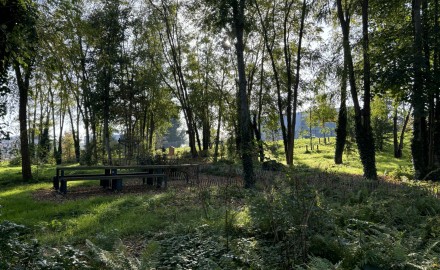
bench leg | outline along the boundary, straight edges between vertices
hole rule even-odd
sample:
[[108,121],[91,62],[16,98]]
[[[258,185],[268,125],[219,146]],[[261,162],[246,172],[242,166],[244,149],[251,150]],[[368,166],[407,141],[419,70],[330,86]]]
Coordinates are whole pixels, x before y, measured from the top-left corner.
[[122,185],[123,187],[122,180],[123,179],[114,179],[110,180],[112,181],[112,190],[116,190],[118,191],[122,190]]
[[167,188],[167,182],[168,178],[166,174],[163,178],[163,181],[162,186],[165,188]]
[[154,178],[152,177],[147,177],[146,181],[147,185],[152,186],[154,183]]
[[57,192],[59,189],[59,181],[57,176],[54,176],[53,179],[53,187]]
[[59,181],[61,182],[61,185],[59,190],[61,191],[59,192],[66,194],[67,192],[67,182],[68,181],[64,180]]
[[108,180],[100,180],[100,186],[104,188],[106,188],[110,187],[110,181]]

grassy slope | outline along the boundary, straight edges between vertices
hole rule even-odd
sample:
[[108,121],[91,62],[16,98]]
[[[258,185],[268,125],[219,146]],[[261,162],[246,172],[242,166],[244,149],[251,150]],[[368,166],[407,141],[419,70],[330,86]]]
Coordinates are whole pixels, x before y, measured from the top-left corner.
[[[314,150],[310,151],[310,139],[299,139],[295,141],[295,164],[304,165],[311,168],[338,173],[357,174],[362,175],[362,165],[358,157],[356,146],[354,143],[352,146],[352,153],[343,155],[343,165],[334,165],[335,138],[333,136],[328,144],[324,144],[322,139],[320,144],[318,144],[318,139],[313,139]],[[394,158],[392,154],[392,144],[389,142],[384,145],[384,151],[376,153],[376,162],[378,173],[378,175],[384,175],[400,168],[411,168],[411,162],[409,149],[405,147],[403,154],[403,158],[401,159]],[[276,143],[278,144],[277,159],[284,161],[284,154],[282,150],[282,143],[281,141]],[[309,153],[306,153],[306,144],[308,147]],[[316,150],[316,145],[318,145],[319,151]],[[274,155],[269,156],[274,158]]]
[[[297,264],[304,255],[298,254],[276,259],[276,254],[303,239],[308,249],[308,256],[314,254],[308,264],[313,269],[328,269],[329,265],[339,263],[346,269],[367,264],[397,269],[409,269],[410,264],[424,265],[428,269],[437,269],[440,250],[435,241],[440,239],[440,213],[439,200],[426,193],[426,187],[433,188],[433,184],[420,185],[410,182],[379,186],[375,191],[356,186],[347,188],[340,179],[348,178],[343,174],[361,174],[362,170],[355,153],[350,156],[345,156],[344,165],[336,166],[332,164],[333,144],[320,145],[320,152],[305,153],[304,145],[309,141],[297,140],[296,163],[302,165],[294,173],[297,179],[283,180],[279,189],[249,193],[238,190],[228,191],[226,200],[221,189],[205,189],[169,190],[161,193],[149,192],[139,195],[94,196],[76,200],[46,201],[36,200],[33,195],[37,189],[51,189],[50,180],[54,170],[51,166],[38,168],[40,182],[19,184],[20,169],[2,166],[0,170],[0,221],[7,220],[26,225],[32,229],[31,237],[37,237],[44,245],[55,246],[66,244],[84,245],[85,239],[89,239],[103,249],[111,249],[117,239],[122,239],[125,243],[133,239],[147,261],[165,265],[176,265],[159,255],[158,250],[163,254],[170,251],[170,258],[179,253],[176,259],[181,265],[187,265],[190,259],[196,260],[196,265],[213,250],[220,250],[234,260],[221,261],[218,254],[212,255],[217,264],[225,268],[272,268],[280,263]],[[393,158],[388,148],[377,156],[379,174],[410,166],[409,159],[397,160]],[[316,185],[298,192],[298,182],[315,177],[332,178],[336,184],[330,187]],[[294,219],[298,216],[308,216],[309,227],[307,240],[295,231],[305,221]],[[175,249],[172,240],[190,250],[189,254],[182,254]],[[207,249],[204,256],[197,253],[201,249]],[[205,228],[205,234],[194,228]],[[303,171],[314,172],[303,175]],[[74,185],[85,185],[79,182]],[[312,207],[308,210],[309,201]]]

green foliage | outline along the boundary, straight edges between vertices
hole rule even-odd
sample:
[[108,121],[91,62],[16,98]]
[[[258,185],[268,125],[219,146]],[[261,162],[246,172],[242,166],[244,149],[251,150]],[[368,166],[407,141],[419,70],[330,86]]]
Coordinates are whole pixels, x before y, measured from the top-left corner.
[[316,219],[316,214],[319,208],[318,203],[319,199],[315,193],[306,185],[301,184],[295,179],[286,178],[279,181],[274,188],[258,196],[252,197],[250,203],[251,229],[264,241],[274,241],[283,255],[279,257],[279,261],[272,261],[273,265],[283,265],[287,266],[302,262],[307,255],[308,251],[308,239],[310,231],[316,226],[320,225],[319,219]]
[[86,245],[89,250],[90,256],[93,260],[95,266],[93,267],[101,269],[128,270],[136,270],[141,269],[141,264],[139,260],[128,253],[125,246],[122,244],[121,240],[115,241],[114,247],[112,251],[108,251],[99,247],[93,243],[89,240],[86,240]]
[[224,176],[228,177],[237,175],[238,165],[232,161],[223,159],[217,162],[206,165],[201,168],[201,172],[204,173],[217,176]]
[[[306,121],[307,125],[314,127],[318,125],[325,129],[325,123],[330,122],[335,120],[337,116],[337,112],[333,105],[331,100],[327,94],[323,94],[321,95],[317,95],[315,98],[316,105],[313,106],[311,110],[311,115],[307,116]],[[324,133],[326,132],[321,132]]]
[[156,254],[157,258],[155,260],[158,266],[171,269],[186,269],[190,268],[201,269],[221,269],[222,257],[226,250],[224,243],[218,235],[212,234],[203,227],[199,227],[193,232],[181,235],[163,235],[161,238],[156,240],[160,246],[160,250]]
[[180,119],[176,118],[172,118],[171,121],[171,126],[168,128],[167,133],[165,136],[166,140],[164,143],[164,147],[167,147],[171,146],[176,147],[180,147],[183,143],[184,145],[185,137],[185,131],[181,128],[181,124]]
[[13,167],[17,166],[21,166],[21,156],[16,156],[12,158],[9,161],[9,166]]
[[391,133],[393,128],[390,115],[390,111],[389,104],[387,104],[387,100],[383,98],[376,97],[371,104],[371,127],[372,127],[375,144],[376,149],[380,151],[384,150],[384,144],[386,134]]
[[[380,169],[386,171],[387,177],[396,172],[403,176],[398,182],[391,179],[369,182],[355,175],[362,173],[359,161],[349,160],[343,165],[337,166],[333,164],[333,144],[319,146],[322,153],[298,154],[298,163],[286,174],[267,172],[270,184],[262,186],[260,190],[247,191],[236,187],[194,187],[174,189],[171,182],[167,191],[156,191],[133,195],[123,194],[107,194],[103,196],[87,196],[77,200],[70,200],[68,195],[64,198],[36,199],[40,189],[49,190],[52,184],[45,182],[23,186],[11,181],[19,172],[19,168],[1,167],[0,183],[7,188],[0,190],[0,203],[3,207],[1,217],[31,227],[15,238],[33,248],[33,241],[27,240],[34,237],[39,239],[39,253],[47,262],[62,261],[62,265],[73,265],[74,257],[95,269],[174,269],[178,268],[209,269],[433,269],[439,268],[440,248],[440,201],[431,193],[439,190],[439,186],[430,182],[415,182],[403,177],[410,171],[409,160],[394,159],[388,150],[377,155],[383,161]],[[204,175],[214,174],[228,177],[237,171],[234,162],[223,160],[216,163],[202,166]],[[55,169],[49,165],[42,174],[49,180]],[[69,255],[67,244],[73,245],[77,255]],[[303,148],[309,140],[297,140],[297,147]],[[40,245],[57,246],[57,251]],[[72,183],[73,191],[77,183]]]
[[89,269],[88,265],[82,252],[68,245],[57,248],[48,249],[40,246],[37,240],[27,240],[25,236],[31,231],[24,226],[5,221],[0,224],[0,268],[3,269]]
[[393,170],[386,174],[393,179],[398,180],[404,180],[411,179],[414,174],[413,168],[409,166],[399,166],[398,168]]

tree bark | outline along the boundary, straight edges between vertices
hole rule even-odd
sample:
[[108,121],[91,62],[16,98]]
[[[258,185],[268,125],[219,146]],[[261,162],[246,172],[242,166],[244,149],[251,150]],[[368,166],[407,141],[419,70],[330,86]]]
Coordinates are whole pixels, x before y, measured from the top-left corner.
[[346,106],[347,90],[347,66],[344,60],[344,65],[342,74],[341,85],[341,100],[340,107],[338,115],[338,125],[336,131],[336,137],[335,160],[335,164],[343,164],[342,156],[343,158],[343,152],[345,147],[347,134],[347,110]]
[[27,119],[27,110],[29,87],[29,82],[31,74],[31,68],[27,67],[23,69],[24,73],[22,75],[22,71],[18,62],[14,62],[13,66],[15,71],[17,82],[19,90],[19,105],[20,139],[20,151],[22,163],[22,175],[23,181],[29,181],[33,179],[31,168],[31,162],[30,157],[28,140]]
[[434,146],[435,116],[435,104],[431,70],[431,64],[430,57],[431,59],[430,44],[429,45],[430,37],[430,27],[429,23],[428,0],[421,0],[423,18],[422,16],[422,37],[424,58],[423,69],[425,88],[427,93],[428,115],[428,125],[426,143],[427,151],[427,159],[428,163],[427,166],[428,170],[432,170],[434,165],[434,152],[435,144]]
[[257,1],[255,1],[256,8],[259,16],[262,27],[263,33],[264,41],[271,63],[272,68],[274,75],[275,84],[277,93],[277,104],[278,114],[279,118],[284,149],[285,150],[286,160],[288,159],[288,147],[287,132],[283,113],[284,107],[282,99],[281,90],[281,81],[276,63],[276,61],[273,50],[274,42],[274,38],[269,42],[269,37],[268,30],[266,27],[262,14]]
[[412,95],[412,103],[414,111],[413,113],[414,117],[413,124],[413,137],[411,146],[411,150],[413,159],[413,164],[415,172],[414,179],[423,179],[427,172],[427,166],[426,168],[427,161],[425,139],[426,128],[425,117],[425,103],[423,83],[423,77],[422,68],[424,59],[422,45],[422,29],[421,14],[420,10],[421,0],[414,0],[412,4],[412,12],[414,27],[414,79]]
[[411,112],[412,108],[410,107],[404,120],[404,121],[400,135],[399,144],[397,152],[398,156],[396,157],[401,158],[402,156],[403,146],[404,138],[406,130],[407,125],[409,121],[411,114]]
[[368,0],[362,0],[362,7],[363,48],[364,68],[364,107],[362,110],[359,104],[354,68],[349,39],[349,27],[350,17],[347,10],[343,11],[341,0],[337,0],[338,17],[341,25],[343,37],[344,60],[347,64],[351,94],[355,113],[355,126],[356,140],[359,151],[361,161],[363,165],[364,177],[371,179],[377,179],[377,172],[375,162],[375,156],[374,141],[370,123],[370,75],[369,52],[368,29]]
[[246,87],[246,80],[244,56],[244,45],[243,40],[245,21],[245,0],[234,0],[232,4],[233,12],[233,27],[237,40],[235,45],[236,49],[237,65],[239,81],[238,108],[238,112],[240,125],[241,147],[241,151],[243,170],[244,174],[245,188],[253,188],[255,185],[255,181],[252,156],[253,156],[252,136],[250,128],[250,117],[247,94]]
[[399,144],[398,143],[398,123],[397,125],[398,119],[398,106],[395,106],[393,114],[393,141],[394,157],[396,158],[400,158],[401,156],[400,154],[399,156],[398,148]]
[[[70,106],[68,108],[68,112],[71,125],[72,135],[74,143],[75,155],[75,161],[78,162],[80,161],[80,151],[79,136],[78,129],[75,129],[75,125],[73,117]],[[78,112],[77,115],[79,118]]]
[[434,3],[434,52],[433,59],[434,57],[433,64],[433,80],[434,78],[433,84],[435,87],[434,91],[434,95],[436,100],[435,108],[434,137],[434,165],[438,167],[440,164],[440,89],[439,85],[440,81],[439,79],[440,75],[439,69],[440,63],[440,55],[439,48],[440,50],[439,37],[440,32],[439,19],[439,1],[435,0]]
[[[302,5],[300,23],[300,27],[298,35],[299,39],[297,50],[297,54],[295,72],[295,76],[293,79],[293,73],[289,35],[289,30],[288,21],[290,18],[290,12],[295,1],[286,1],[284,8],[285,12],[283,20],[283,49],[285,69],[287,78],[286,82],[287,96],[287,107],[283,104],[281,90],[281,81],[273,50],[274,40],[269,41],[268,29],[267,29],[258,3],[255,0],[255,4],[263,30],[264,41],[270,58],[277,90],[277,101],[279,117],[285,153],[286,161],[287,165],[292,165],[293,163],[296,117],[298,92],[300,79],[301,56],[302,48],[302,42],[304,31],[305,19],[307,12],[307,2],[304,0]],[[283,111],[285,110],[286,122],[284,119]],[[274,13],[275,6],[272,11]]]
[[219,102],[219,111],[217,127],[215,144],[214,155],[214,162],[217,162],[218,158],[218,149],[220,137],[221,119],[223,111],[222,101],[220,97]]
[[19,90],[19,111],[20,133],[20,152],[22,156],[22,172],[23,180],[32,180],[32,177],[30,167],[30,156],[28,136],[27,121],[27,108],[28,98],[29,82],[29,78],[28,74],[31,72],[24,68],[25,75],[24,73],[25,78],[24,78],[20,67],[18,63],[14,63],[14,67],[16,75],[17,82]]
[[[305,19],[307,12],[307,1],[303,0],[301,15],[301,20],[299,34],[299,40],[297,50],[296,66],[294,87],[293,92],[293,105],[292,103],[293,109],[287,112],[292,115],[291,118],[290,128],[288,128],[291,133],[287,133],[288,141],[288,147],[289,155],[288,164],[293,166],[294,142],[295,131],[296,121],[296,116],[298,101],[298,94],[300,79],[300,72],[302,52],[302,42],[304,31]],[[287,72],[290,73],[290,70]],[[289,103],[290,105],[290,100]]]

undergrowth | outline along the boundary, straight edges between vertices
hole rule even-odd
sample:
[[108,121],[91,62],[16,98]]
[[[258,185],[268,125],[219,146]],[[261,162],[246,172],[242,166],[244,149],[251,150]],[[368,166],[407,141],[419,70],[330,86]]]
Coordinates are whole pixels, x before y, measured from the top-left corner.
[[[233,186],[224,185],[173,189],[171,184],[168,190],[158,193],[134,195],[94,196],[75,201],[71,200],[56,202],[35,200],[32,193],[42,188],[50,188],[50,183],[18,185],[4,178],[4,190],[0,192],[1,213],[0,220],[0,269],[304,269],[440,269],[440,222],[439,183],[409,181],[412,172],[407,165],[386,172],[387,178],[376,181],[369,181],[353,174],[334,173],[332,169],[320,170],[301,164],[286,173],[274,172],[257,175],[267,177],[259,182],[258,189],[249,191]],[[211,174],[235,177],[237,171],[232,163],[222,162],[204,168],[206,174]],[[18,171],[11,170],[9,175],[15,175]]]

